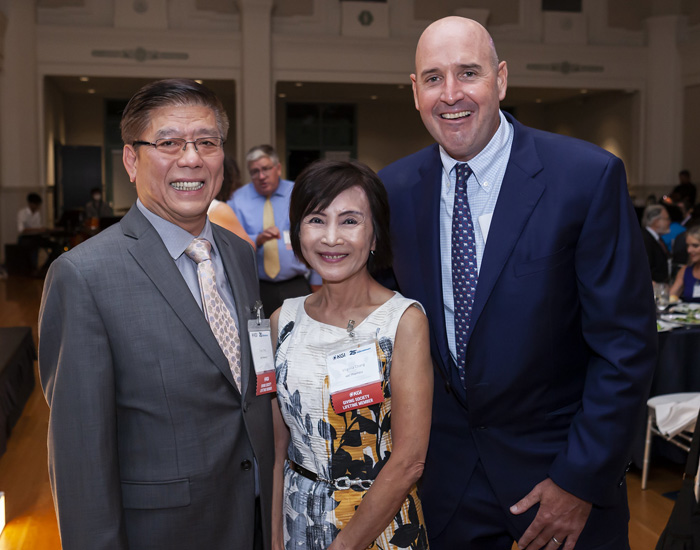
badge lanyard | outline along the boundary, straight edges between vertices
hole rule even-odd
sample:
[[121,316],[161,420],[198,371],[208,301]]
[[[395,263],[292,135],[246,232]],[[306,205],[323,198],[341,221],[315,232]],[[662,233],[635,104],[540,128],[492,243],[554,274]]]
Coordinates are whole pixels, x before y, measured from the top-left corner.
[[348,336],[340,341],[333,344],[332,351],[327,354],[326,361],[329,379],[329,386],[333,408],[338,415],[351,410],[383,402],[382,379],[381,364],[378,353],[379,346],[376,337],[362,340],[355,339],[354,326],[352,319],[348,325]]
[[276,391],[276,382],[274,360],[274,355],[272,350],[270,320],[262,318],[262,303],[258,300],[253,308],[256,315],[256,319],[249,319],[248,325],[249,338],[256,377],[256,394],[257,396]]

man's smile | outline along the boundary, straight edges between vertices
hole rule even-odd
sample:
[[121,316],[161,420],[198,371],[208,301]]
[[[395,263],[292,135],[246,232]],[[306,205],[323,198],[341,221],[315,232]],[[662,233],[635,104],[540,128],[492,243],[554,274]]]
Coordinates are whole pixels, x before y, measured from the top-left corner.
[[469,117],[472,113],[472,111],[468,110],[458,112],[454,113],[442,113],[440,116],[441,118],[451,120]]
[[181,191],[195,191],[201,189],[204,185],[204,181],[175,181],[170,183],[170,186],[176,190]]

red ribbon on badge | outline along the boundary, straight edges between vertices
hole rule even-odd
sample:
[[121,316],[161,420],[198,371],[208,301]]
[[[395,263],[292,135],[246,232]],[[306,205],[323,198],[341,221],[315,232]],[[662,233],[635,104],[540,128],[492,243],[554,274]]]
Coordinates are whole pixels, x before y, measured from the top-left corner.
[[380,380],[363,386],[351,388],[337,392],[331,395],[331,399],[334,410],[338,415],[351,410],[383,402],[384,398]]
[[274,370],[261,373],[256,373],[256,377],[257,381],[256,386],[256,394],[257,396],[277,391],[276,390],[276,380],[275,371]]

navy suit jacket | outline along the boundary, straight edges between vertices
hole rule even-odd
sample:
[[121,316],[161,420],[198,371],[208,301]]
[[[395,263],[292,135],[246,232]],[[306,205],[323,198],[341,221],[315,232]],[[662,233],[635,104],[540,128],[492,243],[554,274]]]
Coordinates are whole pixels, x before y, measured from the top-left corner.
[[452,516],[478,459],[515,531],[522,532],[534,517],[535,509],[523,516],[512,516],[507,509],[548,476],[565,490],[595,504],[585,531],[604,540],[609,519],[601,510],[627,517],[625,478],[632,433],[640,420],[654,369],[657,341],[651,279],[637,219],[628,196],[624,166],[618,158],[589,143],[528,128],[506,115],[515,130],[512,149],[488,234],[475,297],[471,335],[466,354],[466,389],[462,386],[449,353],[444,318],[439,239],[439,212],[442,167],[437,144],[387,166],[379,174],[389,192],[394,253],[394,275],[402,293],[423,303],[430,321],[431,347],[436,373],[432,434],[423,481],[423,504],[431,538],[439,534]]

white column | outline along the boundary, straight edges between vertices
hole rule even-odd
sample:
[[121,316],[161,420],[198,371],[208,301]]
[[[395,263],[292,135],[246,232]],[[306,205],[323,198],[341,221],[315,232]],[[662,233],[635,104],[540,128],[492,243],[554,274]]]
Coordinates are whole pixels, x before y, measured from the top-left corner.
[[[38,121],[36,39],[36,3],[23,0],[5,0],[6,25],[3,48],[3,62],[0,72],[0,240],[4,257],[4,243],[15,242],[17,237],[16,222],[17,211],[26,204],[26,196],[29,191],[36,191],[42,194],[44,187],[40,174],[40,145]],[[46,221],[47,206],[46,200],[41,213]]]
[[644,104],[645,116],[643,153],[643,184],[658,193],[669,191],[677,182],[677,173],[682,168],[683,94],[681,75],[681,60],[678,48],[678,33],[685,19],[681,16],[665,15],[651,17],[646,20],[648,41],[648,55],[645,99]]
[[241,16],[242,58],[241,80],[237,86],[237,112],[239,135],[239,158],[243,159],[246,151],[256,145],[268,143],[274,146],[275,141],[274,136],[275,107],[272,77],[272,60],[271,15],[273,0],[237,0]]

